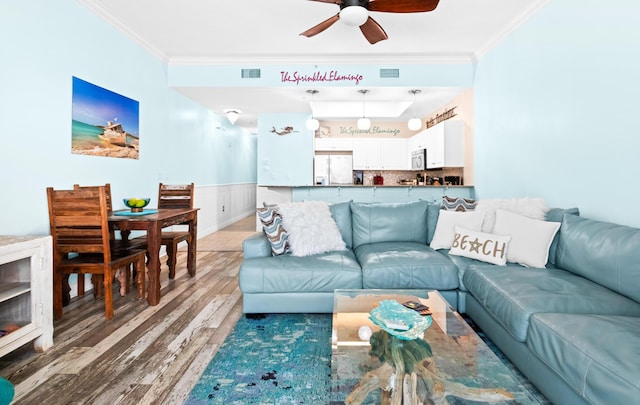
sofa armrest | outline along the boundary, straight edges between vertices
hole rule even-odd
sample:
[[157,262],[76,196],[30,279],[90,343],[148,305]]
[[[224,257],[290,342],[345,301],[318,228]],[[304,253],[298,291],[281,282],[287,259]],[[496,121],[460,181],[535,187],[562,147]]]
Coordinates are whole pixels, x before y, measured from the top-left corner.
[[267,257],[272,256],[271,244],[267,238],[263,233],[258,233],[245,239],[242,244],[243,248],[243,257],[245,260],[248,259],[262,257]]

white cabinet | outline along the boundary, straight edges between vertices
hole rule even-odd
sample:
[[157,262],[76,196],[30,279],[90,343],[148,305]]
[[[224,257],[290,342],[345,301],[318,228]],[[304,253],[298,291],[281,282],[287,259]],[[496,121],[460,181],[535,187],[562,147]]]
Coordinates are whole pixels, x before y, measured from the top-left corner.
[[316,138],[314,143],[316,151],[349,151],[353,150],[353,143],[351,138]]
[[406,139],[380,139],[379,146],[381,149],[381,157],[382,169],[387,170],[410,170],[410,152],[407,151],[407,146]]
[[406,139],[402,138],[398,139],[382,138],[361,138],[353,140],[353,164],[354,170],[408,170],[410,162],[410,157],[407,148]]
[[378,142],[380,140],[374,139],[362,138],[353,140],[353,166],[354,170],[380,170],[382,165],[381,154],[381,149]]
[[39,237],[17,236],[0,236],[0,329],[12,332],[0,337],[0,357],[33,340],[36,351],[45,351],[53,345],[53,320],[52,295],[53,291],[52,274],[52,241],[50,236]]
[[459,120],[446,120],[417,134],[410,138],[411,150],[423,149],[427,149],[427,157],[426,168],[431,169],[447,167],[464,167],[464,122]]
[[427,139],[428,135],[427,130],[424,130],[413,136],[407,140],[408,151],[410,156],[411,152],[427,148]]

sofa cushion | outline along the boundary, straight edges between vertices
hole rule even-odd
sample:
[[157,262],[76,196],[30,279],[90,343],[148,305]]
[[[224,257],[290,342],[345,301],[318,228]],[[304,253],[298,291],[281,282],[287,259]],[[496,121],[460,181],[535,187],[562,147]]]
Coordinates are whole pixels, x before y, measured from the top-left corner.
[[627,404],[636,403],[640,397],[640,325],[640,318],[632,317],[564,314],[549,313],[532,315],[527,345],[536,356],[557,373],[578,393],[586,399],[589,404]]
[[506,267],[487,265],[469,266],[464,275],[464,284],[468,290],[502,326],[509,331],[514,338],[522,342],[526,340],[530,316],[536,313],[548,313],[552,312],[633,316],[640,316],[640,304],[589,280],[564,270],[539,269],[510,266]]
[[330,205],[330,210],[332,215],[345,243],[347,248],[352,248],[353,244],[352,229],[352,222],[351,213],[350,202],[342,202],[340,203],[335,203]]
[[505,265],[511,236],[507,235],[498,235],[472,231],[456,226],[453,243],[449,255],[462,256],[498,265]]
[[353,252],[348,250],[329,252],[312,256],[300,257],[285,255],[249,259],[243,261],[240,268],[239,277],[240,288],[244,293],[295,292],[331,292],[335,289],[358,289],[362,288],[361,270]]
[[515,262],[524,266],[542,268],[547,264],[550,246],[560,226],[560,222],[551,222],[533,219],[504,210],[497,209],[494,230],[495,234],[509,235],[512,237],[507,254],[507,260],[511,262]]
[[468,212],[459,212],[442,210],[439,215],[435,233],[430,245],[434,249],[450,249],[455,235],[455,225],[473,231],[481,231],[482,224],[485,213],[472,211]]
[[436,227],[441,209],[441,205],[433,203],[429,203],[427,210],[427,243],[431,244],[432,241],[435,234]]
[[441,208],[445,210],[452,211],[460,211],[464,212],[469,211],[473,211],[476,207],[477,203],[475,199],[459,197],[455,197],[443,196],[442,200],[442,204]]
[[[551,208],[546,212],[545,217],[545,221],[558,222],[562,222],[564,214],[579,215],[579,209],[577,208],[561,209],[563,208]],[[549,249],[548,268],[551,264],[550,268],[556,266],[556,258],[557,246],[561,229],[556,234]]]
[[[479,265],[483,265],[484,263],[478,260],[460,256],[450,254],[450,250],[443,250],[438,250],[438,252],[447,256],[456,266],[458,270],[459,285],[458,288],[463,291],[469,291],[464,284],[464,274],[469,267]],[[521,267],[518,263],[508,263],[507,261],[506,266]]]
[[293,256],[308,256],[338,250],[343,250],[347,247],[333,217],[328,204],[326,201],[304,201],[280,204],[277,209],[282,216],[282,223],[288,234],[290,251]]
[[457,268],[448,258],[425,245],[417,242],[385,242],[358,246],[354,251],[362,268],[363,288],[394,289],[431,289],[446,290],[458,288]]
[[282,217],[275,207],[268,207],[266,208],[257,208],[256,212],[263,226],[263,231],[270,243],[273,256],[289,253],[290,251],[289,239],[288,234],[283,225]]
[[635,300],[640,302],[640,229],[636,228],[588,219],[574,215],[565,215],[561,227],[557,253],[557,266],[579,275],[590,279],[598,283]]
[[418,242],[426,245],[427,235],[427,211],[428,201],[417,201],[406,203],[361,203],[355,202],[351,203],[353,233],[353,247],[371,243],[390,242]]

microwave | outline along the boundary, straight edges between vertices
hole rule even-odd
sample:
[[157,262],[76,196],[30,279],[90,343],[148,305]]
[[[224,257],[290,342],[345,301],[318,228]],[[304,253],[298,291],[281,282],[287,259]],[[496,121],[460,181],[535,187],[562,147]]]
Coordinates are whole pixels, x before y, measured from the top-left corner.
[[427,149],[418,149],[420,150],[413,151],[411,155],[411,170],[426,170],[427,154]]

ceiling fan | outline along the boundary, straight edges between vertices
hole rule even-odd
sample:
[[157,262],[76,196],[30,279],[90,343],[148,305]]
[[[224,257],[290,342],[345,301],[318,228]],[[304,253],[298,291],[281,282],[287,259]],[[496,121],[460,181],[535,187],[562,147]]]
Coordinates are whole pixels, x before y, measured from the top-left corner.
[[348,25],[359,26],[361,31],[367,40],[372,44],[389,38],[384,30],[374,19],[369,16],[370,11],[398,13],[412,13],[433,11],[437,6],[440,0],[309,0],[319,2],[336,4],[340,6],[340,12],[300,34],[307,37],[311,37],[322,32],[339,20]]

